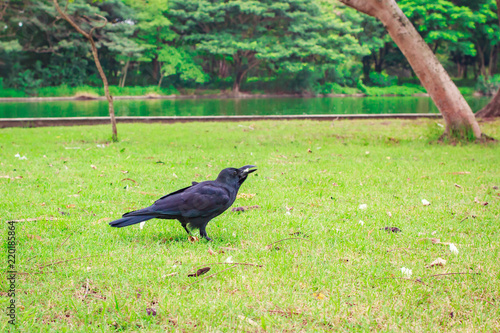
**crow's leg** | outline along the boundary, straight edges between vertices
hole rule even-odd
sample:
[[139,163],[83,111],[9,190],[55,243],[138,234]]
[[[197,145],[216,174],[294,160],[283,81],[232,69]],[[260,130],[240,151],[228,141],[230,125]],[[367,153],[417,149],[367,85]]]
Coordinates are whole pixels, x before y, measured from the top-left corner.
[[191,236],[191,234],[188,228],[187,229],[187,224],[185,224],[183,223],[182,225],[184,229],[185,229],[189,236],[190,234]]
[[199,232],[200,230],[200,236],[204,238],[208,241],[212,241],[212,239],[208,237],[207,233],[205,229],[206,225],[202,225],[204,226],[200,227]]

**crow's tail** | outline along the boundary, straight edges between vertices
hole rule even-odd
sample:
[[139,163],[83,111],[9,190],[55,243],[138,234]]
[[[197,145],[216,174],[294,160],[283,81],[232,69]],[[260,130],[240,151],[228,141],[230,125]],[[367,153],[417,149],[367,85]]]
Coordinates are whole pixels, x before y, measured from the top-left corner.
[[135,224],[152,219],[156,216],[146,215],[134,215],[132,216],[125,216],[120,219],[111,222],[108,224],[112,227],[124,227]]

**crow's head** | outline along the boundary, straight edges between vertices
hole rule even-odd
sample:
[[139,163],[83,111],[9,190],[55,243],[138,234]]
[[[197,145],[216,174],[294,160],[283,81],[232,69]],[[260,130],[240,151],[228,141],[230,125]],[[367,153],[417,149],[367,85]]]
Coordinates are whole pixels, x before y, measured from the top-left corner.
[[217,181],[231,185],[241,185],[246,179],[249,174],[255,171],[257,171],[256,166],[252,165],[247,165],[238,169],[236,168],[227,168],[221,171],[217,177]]

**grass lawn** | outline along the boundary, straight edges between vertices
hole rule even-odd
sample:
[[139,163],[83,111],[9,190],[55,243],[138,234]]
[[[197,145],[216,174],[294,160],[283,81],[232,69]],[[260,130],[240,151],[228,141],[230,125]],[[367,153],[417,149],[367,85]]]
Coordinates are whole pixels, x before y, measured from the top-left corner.
[[[0,129],[0,195],[3,247],[7,254],[7,220],[37,218],[16,223],[16,299],[18,328],[23,332],[86,332],[131,331],[240,332],[383,331],[410,332],[435,331],[490,332],[500,330],[500,189],[500,147],[496,144],[441,145],[428,143],[437,138],[442,130],[435,121],[314,121],[119,125],[120,143],[109,143],[110,126]],[[257,205],[261,208],[238,213],[229,211],[209,222],[207,232],[214,242],[190,242],[178,221],[150,220],[141,231],[138,225],[120,229],[109,228],[108,222],[128,211],[147,206],[161,196],[196,181],[212,179],[225,167],[238,167],[254,163],[260,170],[250,175],[239,192],[248,195],[238,199],[232,207]],[[480,124],[486,134],[500,139],[500,121]],[[1,279],[0,305],[4,310],[9,303],[7,280]],[[449,245],[432,243],[431,238],[456,245],[459,254],[452,253]],[[199,277],[187,277],[203,266],[212,270]],[[446,266],[425,267],[438,258],[446,259]],[[259,266],[220,264],[226,261],[263,265]],[[12,327],[2,319],[0,329],[3,333]],[[385,232],[384,227],[399,227],[400,233]],[[402,275],[402,267],[412,270],[412,276]],[[305,238],[286,240],[266,248],[268,244],[287,238]],[[8,256],[4,255],[4,275]]]

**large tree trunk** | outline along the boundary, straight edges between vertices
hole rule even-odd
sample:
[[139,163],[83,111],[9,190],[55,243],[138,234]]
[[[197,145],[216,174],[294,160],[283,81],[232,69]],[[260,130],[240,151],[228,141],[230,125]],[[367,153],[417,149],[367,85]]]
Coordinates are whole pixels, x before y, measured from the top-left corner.
[[[109,91],[109,85],[105,74],[100,63],[97,50],[92,34],[96,27],[92,28],[89,33],[86,32],[79,27],[60,7],[57,0],[53,0],[55,6],[60,15],[64,19],[89,41],[91,45],[92,52],[96,66],[101,77],[104,87],[105,95],[107,99],[108,103],[108,107],[112,128],[112,141],[118,141],[116,122],[113,101],[113,99]],[[103,16],[97,15],[104,19],[105,23],[100,28],[104,27],[108,21]]]
[[239,95],[240,93],[240,88],[243,76],[244,76],[245,72],[243,71],[238,71],[236,75],[235,80],[233,84],[233,87],[232,91],[234,95]]
[[379,19],[384,25],[390,35],[407,59],[415,73],[419,78],[446,121],[446,134],[465,136],[467,132],[472,132],[476,138],[481,138],[482,133],[471,109],[439,61],[394,0],[338,0],[359,11]]
[[499,90],[488,104],[479,111],[476,113],[476,117],[481,118],[485,118],[500,117],[500,90]]

